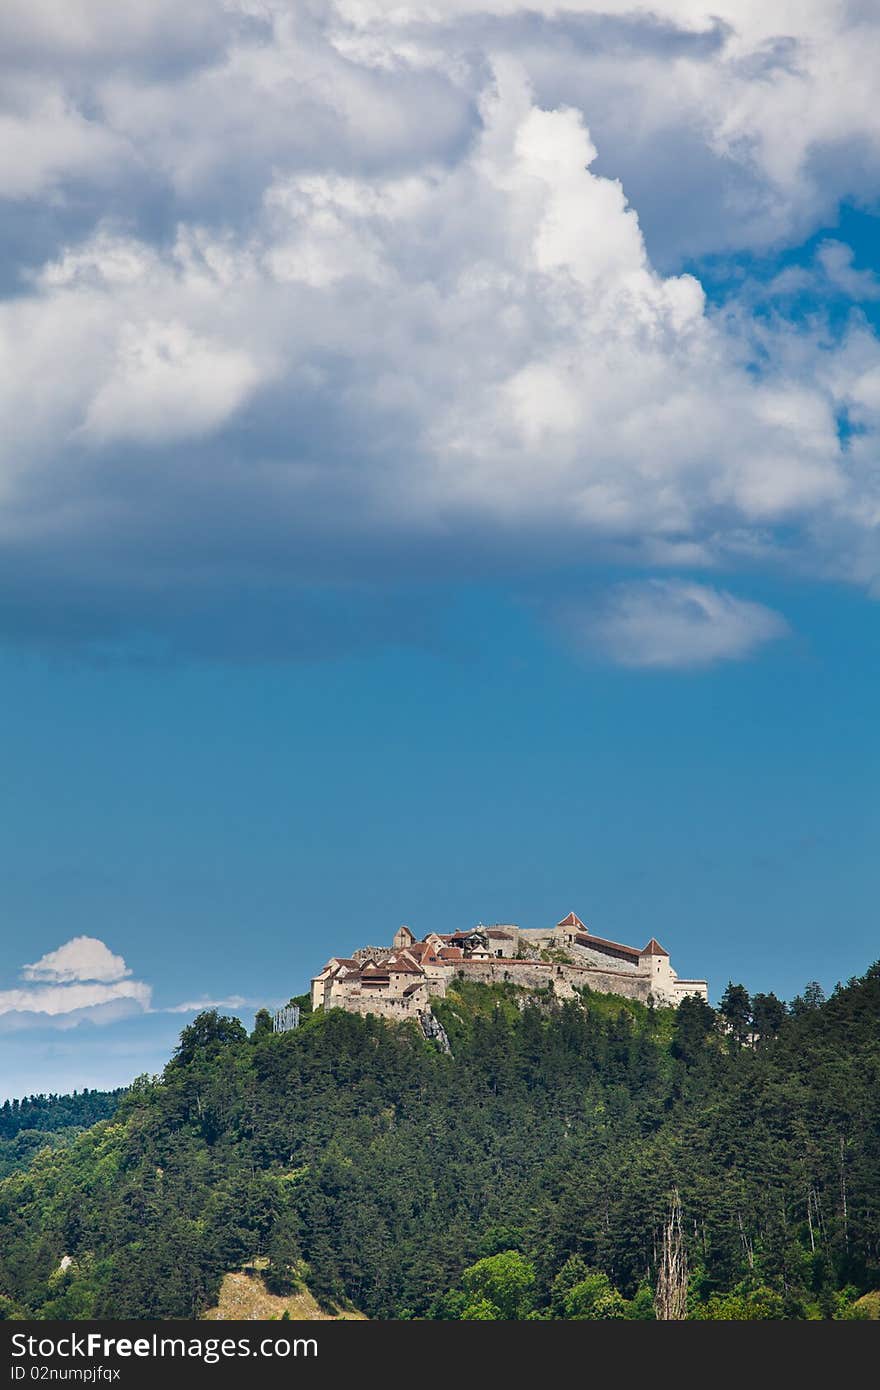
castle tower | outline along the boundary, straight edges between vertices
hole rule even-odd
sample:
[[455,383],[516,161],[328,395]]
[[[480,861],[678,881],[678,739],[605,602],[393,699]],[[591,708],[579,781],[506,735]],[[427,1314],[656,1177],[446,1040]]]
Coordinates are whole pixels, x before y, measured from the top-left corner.
[[650,974],[651,992],[659,999],[670,1002],[675,996],[676,992],[674,986],[677,976],[671,968],[669,953],[652,937],[646,946],[639,954],[639,972],[645,974]]
[[570,944],[578,934],[588,934],[588,929],[575,912],[573,910],[557,924],[554,933],[554,939],[563,944]]

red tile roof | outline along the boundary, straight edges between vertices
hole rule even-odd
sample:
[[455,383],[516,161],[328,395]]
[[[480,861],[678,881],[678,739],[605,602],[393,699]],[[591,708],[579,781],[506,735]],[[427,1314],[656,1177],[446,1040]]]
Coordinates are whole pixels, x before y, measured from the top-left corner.
[[658,955],[668,957],[669,953],[658,943],[656,939],[652,937],[646,947],[642,950],[641,955]]
[[587,929],[585,925],[577,915],[572,911],[556,925],[559,927],[570,927],[586,931]]
[[363,962],[358,966],[356,962],[347,962],[350,966],[359,970],[362,976],[380,973],[387,978],[389,971],[408,974],[422,974],[421,968],[417,961],[406,950],[388,954],[375,959],[371,958]]

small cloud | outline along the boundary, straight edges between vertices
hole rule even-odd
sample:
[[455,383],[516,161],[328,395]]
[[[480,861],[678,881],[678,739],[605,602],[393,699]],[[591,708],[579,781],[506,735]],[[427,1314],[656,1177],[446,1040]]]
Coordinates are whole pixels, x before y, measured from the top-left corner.
[[83,935],[74,938],[55,950],[46,954],[33,964],[25,964],[22,968],[22,978],[27,981],[48,981],[58,983],[77,981],[117,981],[132,974],[121,956],[114,955],[100,939]]
[[760,604],[737,598],[728,592],[682,580],[648,580],[617,585],[594,607],[586,609],[569,605],[558,614],[558,620],[570,641],[584,651],[597,651],[616,664],[633,668],[674,669],[705,668],[722,661],[746,659],[767,643],[787,635],[789,626],[780,614]]
[[196,1001],[189,1001],[174,1006],[170,1006],[158,1011],[173,1014],[196,1013],[211,1009],[231,1009],[236,1011],[242,1008],[255,1006],[259,1001],[249,999],[239,996],[231,996],[224,999],[203,999]]
[[778,273],[769,281],[762,292],[759,288],[758,293],[762,293],[768,298],[780,298],[797,295],[815,290],[817,278],[815,272],[800,266],[789,266]]
[[854,301],[876,300],[880,297],[880,280],[873,272],[856,270],[853,266],[854,257],[852,248],[841,242],[830,239],[822,242],[816,251],[816,258],[832,286]]

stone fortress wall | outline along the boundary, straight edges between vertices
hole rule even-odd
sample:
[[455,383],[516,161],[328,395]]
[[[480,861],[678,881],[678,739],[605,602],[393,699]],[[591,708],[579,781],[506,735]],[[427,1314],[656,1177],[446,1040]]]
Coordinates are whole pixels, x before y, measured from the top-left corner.
[[419,941],[408,927],[400,927],[390,947],[362,947],[346,958],[333,957],[312,981],[313,1009],[339,1007],[361,1014],[374,1013],[398,1020],[430,1014],[430,998],[444,996],[449,985],[459,978],[488,984],[512,983],[529,990],[550,990],[559,998],[573,998],[584,985],[596,991],[674,1007],[689,995],[708,999],[707,981],[680,979],[671,966],[669,955],[653,937],[642,950],[596,936],[572,911],[551,929],[522,929],[511,923],[446,934],[431,933]]
[[646,1003],[651,990],[650,978],[631,972],[618,972],[560,962],[550,963],[512,960],[466,961],[455,972],[458,977],[486,984],[507,983],[534,990],[545,990],[552,986],[553,993],[561,999],[576,997],[577,990],[586,986],[600,993],[614,993]]

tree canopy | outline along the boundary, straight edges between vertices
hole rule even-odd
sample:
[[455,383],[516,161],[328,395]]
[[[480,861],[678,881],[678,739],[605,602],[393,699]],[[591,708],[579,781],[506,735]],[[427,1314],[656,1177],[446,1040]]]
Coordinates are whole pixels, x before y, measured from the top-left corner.
[[297,1030],[279,1034],[207,1012],[188,1026],[162,1078],[141,1078],[105,1117],[60,1148],[42,1148],[0,1184],[0,1313],[48,1318],[163,1318],[192,1316],[211,1306],[224,1273],[262,1256],[271,1286],[284,1291],[302,1280],[325,1302],[350,1303],[374,1318],[651,1318],[659,1245],[673,1190],[678,1192],[689,1276],[688,1317],[855,1317],[857,1296],[880,1286],[880,965],[832,994],[792,1013],[767,994],[744,1003],[735,988],[722,1015],[692,1000],[675,1012],[596,993],[567,1003],[464,982],[435,1005],[454,1053],[444,1056],[413,1027],[335,1011],[307,1016]]

